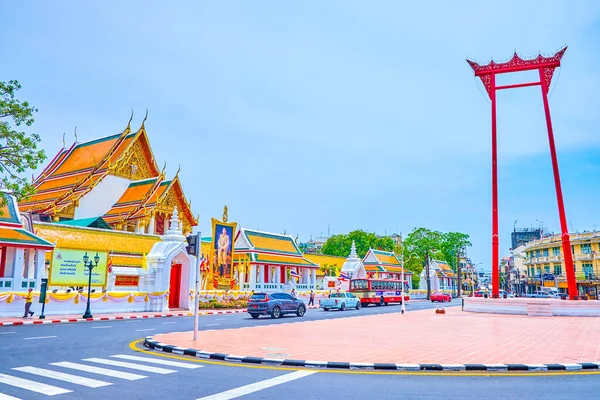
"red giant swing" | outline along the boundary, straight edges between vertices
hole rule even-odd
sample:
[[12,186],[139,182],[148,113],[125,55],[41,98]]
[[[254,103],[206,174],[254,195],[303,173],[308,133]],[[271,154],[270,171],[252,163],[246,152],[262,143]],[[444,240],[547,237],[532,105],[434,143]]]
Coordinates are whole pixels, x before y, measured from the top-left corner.
[[[537,58],[524,60],[515,53],[509,61],[504,63],[496,63],[492,61],[486,65],[482,65],[467,59],[467,61],[474,71],[476,77],[480,78],[490,98],[492,110],[491,114],[492,124],[492,297],[499,298],[499,283],[498,220],[497,156],[496,107],[496,90],[517,88],[541,85],[541,89],[547,127],[550,151],[552,162],[562,237],[562,243],[568,286],[568,294],[570,299],[577,299],[577,288],[570,242],[564,205],[557,157],[548,101],[548,92],[555,69],[560,66],[560,62],[567,48],[565,47],[549,58],[538,54]],[[496,81],[496,75],[500,74],[525,71],[538,70],[540,81],[497,86]]]

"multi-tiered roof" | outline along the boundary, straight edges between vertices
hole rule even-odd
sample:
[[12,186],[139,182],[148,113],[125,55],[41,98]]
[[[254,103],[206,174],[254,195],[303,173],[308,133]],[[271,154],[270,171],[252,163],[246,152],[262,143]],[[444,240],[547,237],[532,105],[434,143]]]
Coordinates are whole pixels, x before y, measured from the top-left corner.
[[118,134],[83,143],[75,143],[68,147],[64,146],[34,181],[35,194],[21,202],[20,207],[22,211],[30,212],[43,220],[57,221],[74,219],[76,210],[81,200],[95,188],[109,175],[129,180],[130,184],[114,205],[100,216],[111,226],[118,229],[132,223],[139,225],[139,221],[147,225],[153,217],[161,218],[167,221],[175,206],[179,209],[184,231],[190,231],[192,226],[197,225],[197,220],[191,212],[191,205],[185,198],[178,174],[172,180],[165,180],[164,168],[159,170],[152,151],[143,122],[141,126],[136,132],[132,132],[129,123],[124,131]]

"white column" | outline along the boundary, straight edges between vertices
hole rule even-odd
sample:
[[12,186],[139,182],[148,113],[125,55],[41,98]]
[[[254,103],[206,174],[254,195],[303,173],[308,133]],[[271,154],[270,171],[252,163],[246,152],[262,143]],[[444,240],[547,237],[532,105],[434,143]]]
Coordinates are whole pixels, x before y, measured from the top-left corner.
[[27,249],[26,251],[28,252],[28,256],[26,260],[27,264],[25,267],[27,271],[27,276],[25,276],[29,279],[33,279],[36,278],[35,261],[35,256],[36,250],[34,249]]
[[265,271],[266,265],[260,265],[256,267],[259,268],[259,283],[262,285],[264,285]]
[[311,274],[311,283],[312,285],[316,285],[316,271],[317,273],[316,269],[312,269]]
[[154,214],[153,214],[148,225],[148,234],[154,234],[155,232],[155,219]]
[[256,288],[256,265],[251,263],[249,273],[249,289],[251,290],[255,290]]
[[279,285],[280,283],[281,272],[281,268],[282,267],[278,266],[276,268],[275,266],[274,281],[273,279],[274,283],[275,283]]
[[15,252],[13,268],[13,291],[26,291],[27,289],[22,287],[23,276],[24,268],[24,248],[16,248]]

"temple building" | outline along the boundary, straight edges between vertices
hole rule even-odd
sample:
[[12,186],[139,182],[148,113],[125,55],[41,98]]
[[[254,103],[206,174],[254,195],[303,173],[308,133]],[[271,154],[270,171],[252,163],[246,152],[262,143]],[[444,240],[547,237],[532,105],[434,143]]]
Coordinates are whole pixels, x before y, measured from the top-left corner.
[[243,276],[239,276],[239,282],[243,282],[243,290],[261,290],[274,291],[295,288],[299,290],[316,290],[316,276],[318,265],[306,259],[294,240],[291,236],[264,232],[242,228],[238,232],[235,242],[235,256],[249,261],[249,267],[247,271],[242,271]]
[[[380,250],[370,249],[363,259],[363,264],[368,276],[372,278],[389,279],[394,279],[401,280],[402,274],[402,265],[400,261],[394,253]],[[405,271],[404,276],[405,281],[410,287],[412,284],[412,273],[409,271]]]
[[64,146],[33,182],[36,193],[20,203],[20,210],[31,214],[34,221],[60,223],[68,225],[106,228],[107,226],[114,230],[147,234],[164,235],[175,205],[178,209],[184,234],[190,233],[197,220],[191,212],[191,203],[186,200],[179,177],[179,172],[171,179],[166,179],[164,169],[159,169],[152,151],[143,120],[140,128],[133,133],[129,123],[121,133],[82,143],[75,142],[70,146]]

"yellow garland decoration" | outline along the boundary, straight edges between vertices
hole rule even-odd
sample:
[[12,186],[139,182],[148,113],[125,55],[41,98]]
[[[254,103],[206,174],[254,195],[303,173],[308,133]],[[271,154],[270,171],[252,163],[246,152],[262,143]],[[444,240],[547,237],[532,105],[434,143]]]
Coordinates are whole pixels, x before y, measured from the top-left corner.
[[11,293],[6,301],[6,303],[10,304],[11,303],[13,302],[14,295],[12,294]]

